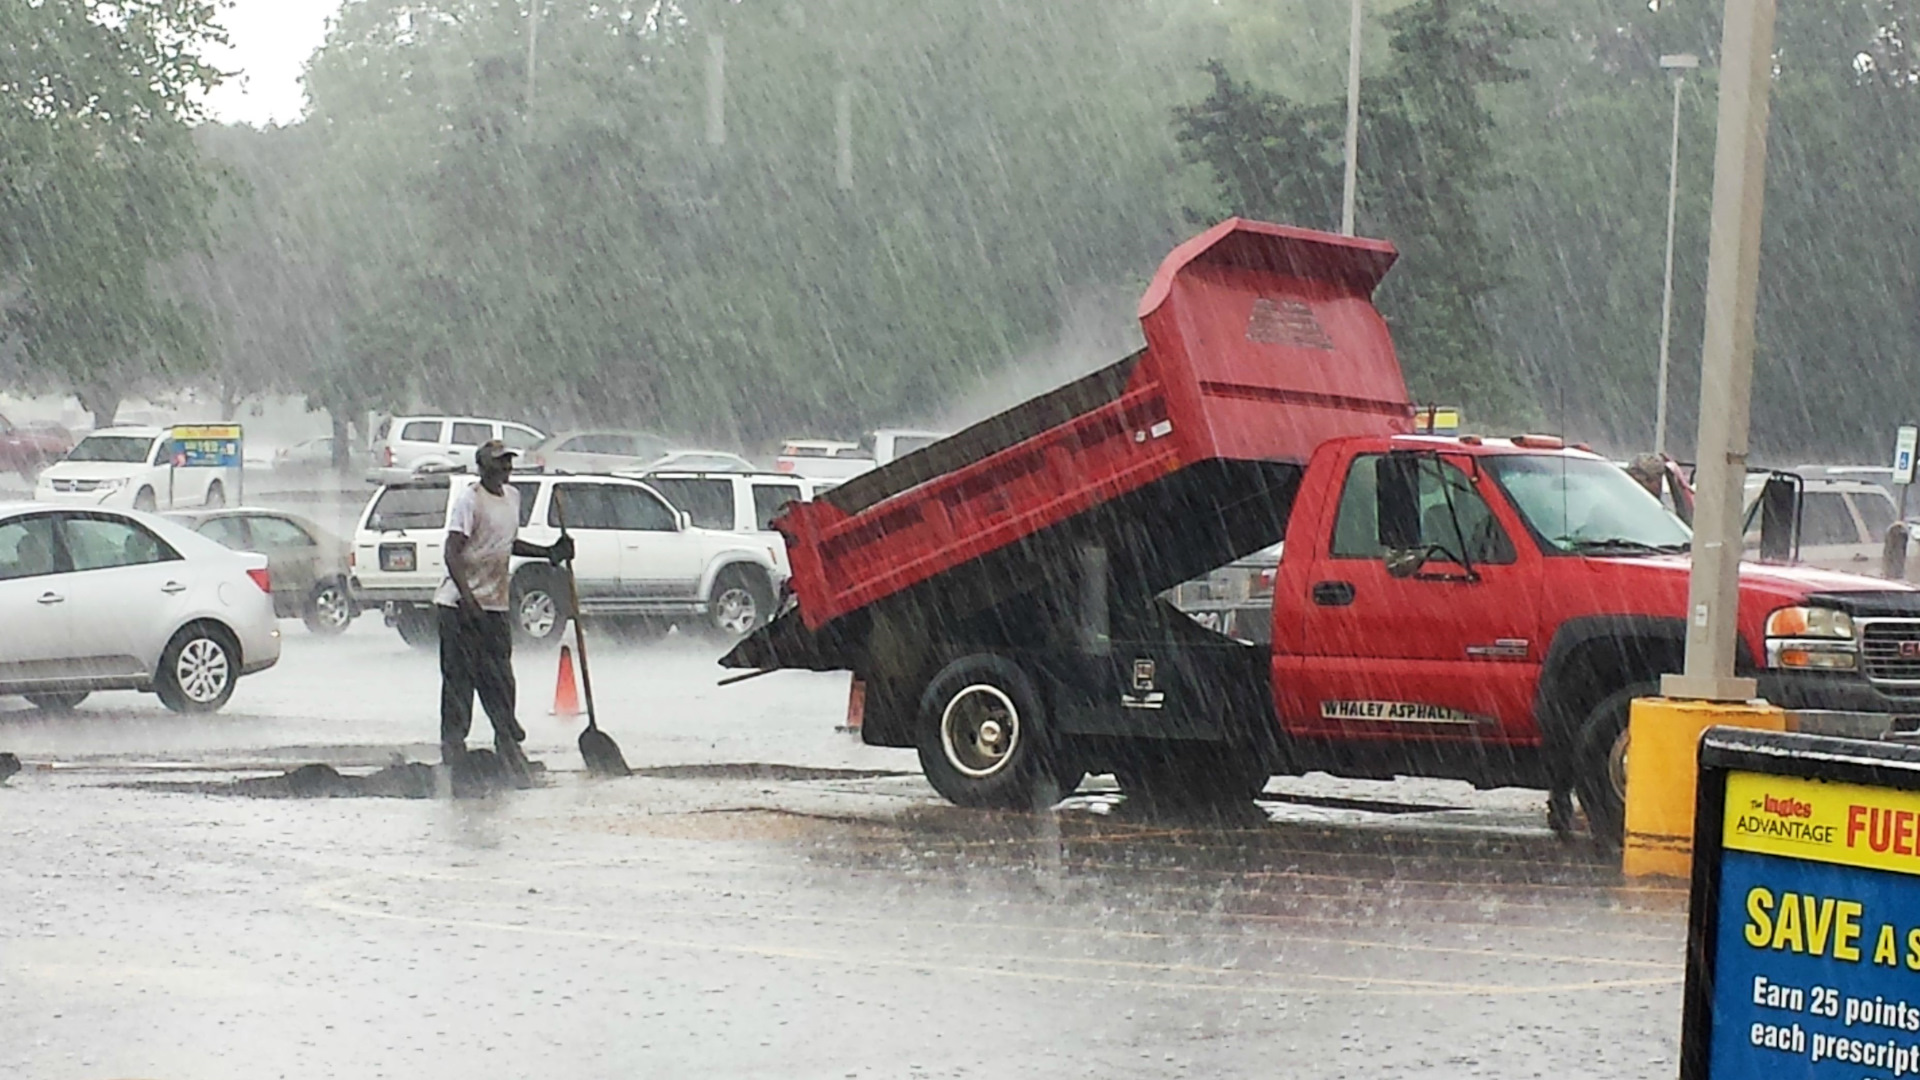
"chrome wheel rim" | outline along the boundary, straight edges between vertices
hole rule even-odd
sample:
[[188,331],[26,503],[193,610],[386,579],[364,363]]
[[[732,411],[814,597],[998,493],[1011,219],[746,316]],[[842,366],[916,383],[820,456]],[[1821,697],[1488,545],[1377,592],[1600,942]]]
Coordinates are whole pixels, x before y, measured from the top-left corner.
[[347,624],[351,616],[351,608],[337,586],[331,586],[320,591],[315,598],[315,607],[318,620],[323,626],[330,628],[341,628]]
[[201,637],[190,640],[181,651],[175,666],[175,678],[182,691],[189,700],[197,704],[206,704],[217,700],[227,688],[231,675],[229,659],[223,646],[212,638]]
[[940,732],[943,752],[949,763],[962,774],[977,779],[990,777],[1005,769],[1019,743],[1022,731],[1019,713],[1008,695],[997,687],[985,684],[975,684],[962,689],[951,698],[942,715]]
[[519,609],[519,620],[522,631],[535,638],[544,638],[552,632],[559,619],[558,606],[552,595],[544,590],[532,590],[523,595]]
[[741,587],[732,587],[723,591],[714,601],[714,619],[717,626],[728,634],[742,635],[752,632],[757,623],[757,605],[750,591]]
[[1609,751],[1607,762],[1608,779],[1614,794],[1624,805],[1627,781],[1627,760],[1629,733],[1624,729],[1617,737]]

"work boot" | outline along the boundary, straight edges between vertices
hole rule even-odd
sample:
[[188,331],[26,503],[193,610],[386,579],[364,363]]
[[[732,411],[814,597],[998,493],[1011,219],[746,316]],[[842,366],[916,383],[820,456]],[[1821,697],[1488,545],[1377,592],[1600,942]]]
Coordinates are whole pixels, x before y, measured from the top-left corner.
[[[524,790],[534,787],[530,764],[516,739],[496,736],[495,744],[497,758],[505,778],[515,789]],[[521,730],[517,740],[524,740],[526,734]]]

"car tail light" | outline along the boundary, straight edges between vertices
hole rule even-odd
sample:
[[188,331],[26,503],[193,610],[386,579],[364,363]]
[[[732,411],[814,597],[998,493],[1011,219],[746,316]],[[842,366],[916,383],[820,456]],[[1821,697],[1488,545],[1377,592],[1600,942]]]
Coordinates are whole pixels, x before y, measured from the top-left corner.
[[1250,591],[1252,595],[1261,596],[1268,596],[1274,594],[1277,575],[1277,568],[1263,568],[1259,572],[1251,586]]
[[391,446],[382,447],[383,467],[392,467],[394,464],[394,454]]
[[786,458],[781,458],[776,460],[776,471],[783,473],[791,473],[795,471],[796,467],[796,463]]
[[269,568],[249,568],[246,572],[247,576],[264,592],[271,593],[271,580]]

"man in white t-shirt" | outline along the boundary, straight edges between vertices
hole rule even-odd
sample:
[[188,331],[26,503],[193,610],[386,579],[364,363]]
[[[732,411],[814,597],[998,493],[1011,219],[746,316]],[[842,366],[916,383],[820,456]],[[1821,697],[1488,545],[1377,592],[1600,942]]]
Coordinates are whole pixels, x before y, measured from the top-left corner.
[[511,664],[510,583],[509,564],[512,556],[546,558],[556,566],[573,558],[573,541],[564,535],[551,547],[518,541],[521,493],[508,483],[514,452],[497,439],[476,448],[475,459],[481,479],[456,496],[450,514],[445,559],[448,573],[436,593],[442,685],[441,736],[443,762],[461,779],[476,690],[494,730],[496,750],[516,782],[525,781],[524,759],[518,748],[526,734],[514,715],[516,687]]

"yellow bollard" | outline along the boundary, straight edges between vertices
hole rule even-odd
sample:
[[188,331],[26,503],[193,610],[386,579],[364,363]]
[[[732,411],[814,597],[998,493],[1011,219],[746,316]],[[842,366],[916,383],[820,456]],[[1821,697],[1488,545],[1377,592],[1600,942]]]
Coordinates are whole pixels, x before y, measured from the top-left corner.
[[1698,744],[1703,733],[1712,726],[1730,726],[1776,731],[1788,730],[1788,712],[1761,701],[1733,703],[1651,697],[1635,699],[1630,708],[1623,871],[1629,877],[1660,876],[1684,879],[1689,876],[1694,822]]

